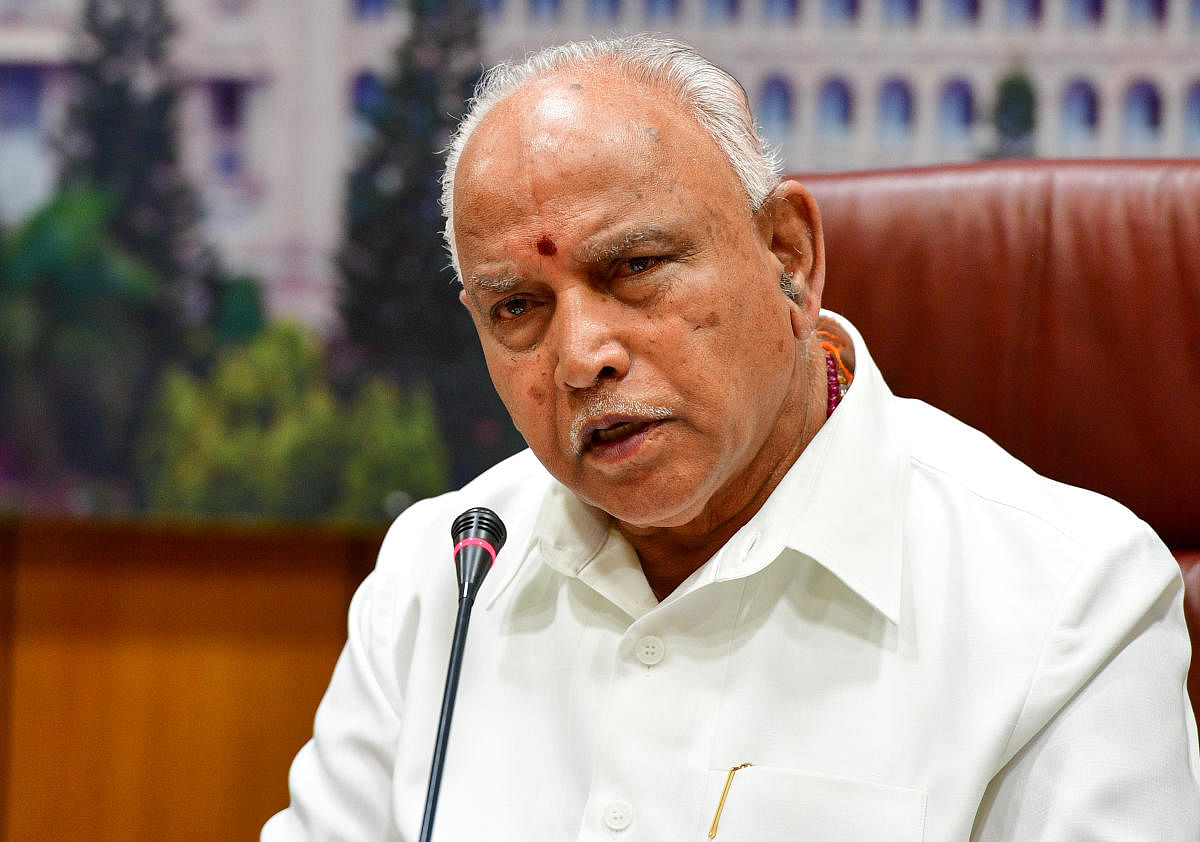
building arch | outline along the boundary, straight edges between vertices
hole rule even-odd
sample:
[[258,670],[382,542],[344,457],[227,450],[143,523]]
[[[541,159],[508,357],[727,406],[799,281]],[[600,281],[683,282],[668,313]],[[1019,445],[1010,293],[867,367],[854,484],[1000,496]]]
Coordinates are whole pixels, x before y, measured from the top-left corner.
[[1165,24],[1166,16],[1166,0],[1127,0],[1127,19],[1132,28],[1160,28]]
[[734,22],[740,15],[740,0],[703,0],[705,21],[712,24],[720,24]]
[[646,19],[650,21],[668,22],[677,20],[679,10],[679,0],[645,0],[644,8]]
[[360,20],[377,20],[383,18],[387,13],[389,4],[387,0],[352,0],[351,4],[353,13],[356,18]]
[[528,6],[530,18],[535,21],[549,22],[555,20],[559,17],[561,4],[560,0],[529,0]]
[[915,25],[918,19],[920,11],[920,0],[883,0],[883,20],[885,25],[895,27],[909,27]]
[[857,23],[859,16],[859,0],[822,0],[822,20],[827,25],[837,27],[851,26]]
[[980,11],[980,0],[944,0],[943,15],[945,22],[953,26],[972,25],[978,23]]
[[1122,103],[1122,133],[1123,141],[1127,149],[1143,149],[1157,144],[1160,138],[1162,123],[1162,99],[1157,87],[1152,81],[1143,78],[1133,81],[1126,89]]
[[900,77],[890,77],[884,81],[880,88],[878,107],[878,129],[879,139],[885,143],[899,143],[908,141],[912,134],[914,119],[914,99],[911,86],[908,81]]
[[351,104],[352,112],[357,116],[370,117],[382,107],[385,101],[385,92],[381,79],[374,71],[364,70],[355,76],[351,85]]
[[0,131],[36,128],[40,125],[40,116],[43,96],[42,91],[44,86],[42,70],[35,65],[0,65]]
[[1042,18],[1042,0],[1004,0],[1004,20],[1009,27],[1030,28],[1038,26]]
[[776,23],[793,23],[797,19],[799,12],[798,0],[763,0],[763,17],[766,21]]
[[1184,143],[1185,151],[1193,155],[1200,155],[1200,79],[1196,79],[1190,86],[1185,95],[1184,108]]
[[939,144],[945,147],[962,147],[970,142],[975,113],[975,102],[973,89],[966,79],[960,77],[948,80],[942,87],[939,97],[937,126]]
[[849,138],[854,121],[854,94],[850,85],[843,77],[833,77],[823,83],[818,96],[817,109],[817,128],[820,139],[824,141],[840,141]]
[[37,66],[22,64],[0,64],[0,222],[13,223],[34,210],[52,194],[56,168],[46,140],[45,71]]
[[585,5],[588,20],[595,22],[614,22],[618,19],[620,12],[620,0],[586,0]]
[[1065,86],[1062,98],[1060,119],[1063,145],[1068,150],[1084,150],[1095,141],[1099,125],[1100,103],[1094,84],[1085,78],[1075,78]]
[[775,74],[766,78],[761,86],[759,100],[759,118],[762,129],[767,139],[777,144],[783,144],[793,132],[795,107],[795,99],[792,85],[787,78],[779,74]]
[[359,145],[364,144],[369,140],[373,132],[373,120],[386,103],[386,93],[379,75],[370,70],[362,70],[352,78],[349,88],[349,109],[351,142]]
[[1067,25],[1076,28],[1095,28],[1101,25],[1105,13],[1104,0],[1067,0],[1065,12]]

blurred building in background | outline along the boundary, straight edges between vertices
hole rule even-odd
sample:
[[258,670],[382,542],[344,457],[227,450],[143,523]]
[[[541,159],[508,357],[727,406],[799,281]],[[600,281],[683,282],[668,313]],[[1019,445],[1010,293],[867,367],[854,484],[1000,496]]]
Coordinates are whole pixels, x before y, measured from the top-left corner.
[[[788,169],[830,170],[970,160],[1002,151],[992,117],[1002,79],[1025,78],[1032,125],[1025,149],[1038,156],[1200,156],[1200,0],[484,0],[484,52],[491,62],[562,40],[642,30],[668,32],[692,43],[743,81],[766,135],[781,148]],[[324,328],[334,319],[332,255],[341,236],[344,178],[364,129],[360,117],[380,98],[393,51],[405,32],[405,14],[388,0],[175,0],[177,67],[187,83],[181,123],[186,163],[207,203],[207,231],[230,267],[264,279],[270,312]],[[53,190],[56,176],[52,144],[70,90],[66,64],[73,50],[81,0],[0,0],[0,222],[11,223],[39,205]]]
[[[340,241],[345,177],[355,146],[355,108],[377,92],[404,31],[403,17],[385,0],[175,0],[170,5],[179,28],[175,41],[176,64],[187,85],[180,119],[183,159],[206,203],[206,232],[231,269],[263,278],[270,313],[325,328],[333,321],[333,269],[330,257]],[[52,193],[55,181],[53,143],[69,95],[68,58],[80,45],[76,36],[83,0],[0,0],[0,222],[11,223],[35,208]]]
[[1034,125],[1029,151],[1037,156],[1200,156],[1200,0],[604,0],[492,0],[486,34],[491,55],[503,56],[610,28],[617,31],[662,30],[678,34],[740,78],[766,135],[781,147],[789,170],[837,170],[971,160],[992,153],[996,147],[991,114],[1000,80],[1016,72],[1028,78],[1035,98]]

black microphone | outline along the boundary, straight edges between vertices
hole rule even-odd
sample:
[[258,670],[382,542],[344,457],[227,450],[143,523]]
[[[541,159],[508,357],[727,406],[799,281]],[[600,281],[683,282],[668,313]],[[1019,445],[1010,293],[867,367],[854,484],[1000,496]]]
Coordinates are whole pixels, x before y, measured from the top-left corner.
[[468,510],[457,517],[451,526],[451,534],[454,541],[454,555],[459,587],[459,598],[473,601],[497,554],[506,541],[506,530],[500,518],[490,509],[479,507]]
[[467,510],[454,520],[451,530],[454,546],[453,552],[459,587],[459,603],[445,687],[419,841],[430,842],[444,765],[450,726],[453,713],[470,615],[478,590],[506,540],[506,530],[499,516],[487,508],[477,507]]

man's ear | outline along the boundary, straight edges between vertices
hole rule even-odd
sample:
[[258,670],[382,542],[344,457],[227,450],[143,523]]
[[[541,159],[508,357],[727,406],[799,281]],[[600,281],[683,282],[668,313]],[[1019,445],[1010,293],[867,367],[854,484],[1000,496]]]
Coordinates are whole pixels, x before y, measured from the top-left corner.
[[815,325],[818,319],[825,276],[824,244],[819,210],[812,196],[803,185],[793,180],[785,180],[775,189],[762,207],[770,222],[771,239],[770,248],[792,279],[792,284],[796,292],[795,301],[810,326]]
[[467,291],[465,287],[460,287],[458,297],[460,302],[468,312],[477,331],[482,336],[477,308],[473,306],[474,302],[471,295]]

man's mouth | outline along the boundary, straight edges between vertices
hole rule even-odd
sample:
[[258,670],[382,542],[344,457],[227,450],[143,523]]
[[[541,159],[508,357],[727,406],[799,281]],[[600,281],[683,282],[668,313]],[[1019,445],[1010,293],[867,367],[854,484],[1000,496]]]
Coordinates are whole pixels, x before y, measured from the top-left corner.
[[648,432],[670,416],[670,411],[664,407],[632,401],[622,401],[620,407],[615,400],[605,400],[606,406],[592,406],[590,412],[581,412],[572,423],[571,439],[578,456],[587,453],[620,457],[626,451],[632,451]]
[[628,418],[619,420],[609,419],[585,426],[580,451],[602,460],[619,460],[631,455],[639,448],[646,435],[654,428],[663,422],[659,419],[645,418]]
[[652,422],[646,421],[630,421],[619,423],[610,427],[594,430],[587,445],[604,444],[620,441],[647,427]]

